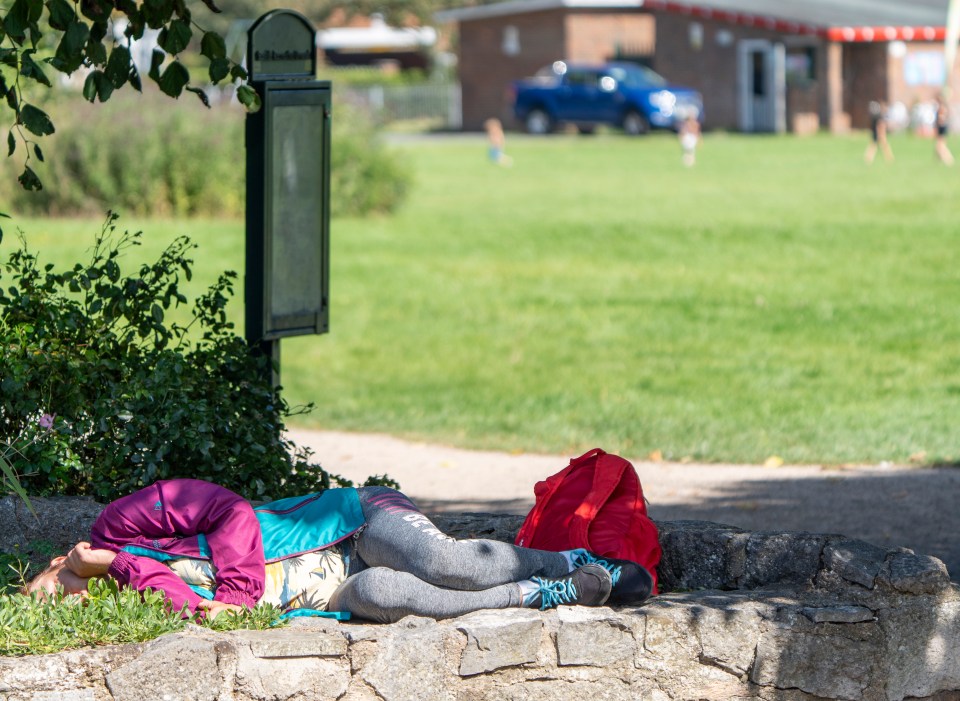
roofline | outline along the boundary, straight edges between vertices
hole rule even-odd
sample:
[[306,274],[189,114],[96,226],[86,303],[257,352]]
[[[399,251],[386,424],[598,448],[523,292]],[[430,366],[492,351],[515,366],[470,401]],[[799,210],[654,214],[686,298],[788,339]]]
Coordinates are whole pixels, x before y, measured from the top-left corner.
[[763,15],[709,7],[673,0],[506,0],[505,2],[437,12],[435,16],[438,22],[467,21],[562,8],[587,9],[640,9],[661,11],[744,26],[797,35],[815,36],[834,42],[849,43],[897,41],[945,41],[946,26],[831,26],[783,19],[772,15]]
[[586,9],[638,9],[644,6],[646,0],[509,0],[492,4],[440,11],[433,15],[438,22],[458,21],[459,22],[490,18],[507,15],[512,15],[563,8]]
[[921,40],[930,41],[944,41],[946,32],[945,26],[832,26],[803,23],[779,18],[772,15],[762,15],[708,7],[672,0],[646,0],[645,7],[651,10],[658,10],[705,19],[721,21],[742,26],[753,27],[790,34],[819,36],[830,41],[849,43],[854,42],[879,42],[900,40],[905,41]]

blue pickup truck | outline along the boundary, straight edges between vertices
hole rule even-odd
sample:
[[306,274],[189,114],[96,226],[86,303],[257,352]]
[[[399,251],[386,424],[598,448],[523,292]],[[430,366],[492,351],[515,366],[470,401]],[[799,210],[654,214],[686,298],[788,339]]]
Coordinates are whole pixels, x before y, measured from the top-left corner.
[[702,122],[703,108],[702,97],[696,90],[672,84],[649,68],[633,63],[608,63],[600,65],[581,65],[557,61],[533,77],[513,82],[514,115],[530,134],[544,134],[552,131],[561,123],[573,124],[583,133],[590,133],[600,124],[618,126],[631,135],[643,134],[654,128],[676,129],[691,114]]

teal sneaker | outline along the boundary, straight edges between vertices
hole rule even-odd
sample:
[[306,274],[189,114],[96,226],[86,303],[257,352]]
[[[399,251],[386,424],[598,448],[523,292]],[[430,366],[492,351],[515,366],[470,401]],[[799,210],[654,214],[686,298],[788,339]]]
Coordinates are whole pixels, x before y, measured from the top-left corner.
[[586,565],[598,565],[604,568],[611,576],[612,588],[608,603],[612,605],[639,605],[649,598],[653,589],[653,578],[645,568],[637,563],[629,560],[601,557],[585,549],[571,550],[571,561],[575,567],[582,567]]
[[524,604],[530,607],[537,607],[541,610],[551,609],[563,604],[568,605],[599,606],[605,604],[612,590],[612,581],[609,572],[601,566],[593,564],[586,564],[567,575],[557,578],[534,577],[530,580],[540,587]]

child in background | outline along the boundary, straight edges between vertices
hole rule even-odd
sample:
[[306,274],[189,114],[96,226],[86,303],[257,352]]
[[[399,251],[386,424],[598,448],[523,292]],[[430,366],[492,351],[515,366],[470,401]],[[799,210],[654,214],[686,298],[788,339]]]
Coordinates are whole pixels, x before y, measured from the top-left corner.
[[885,160],[889,162],[895,160],[887,138],[887,120],[886,105],[882,102],[872,101],[869,106],[869,110],[871,122],[871,140],[864,155],[865,162],[869,164],[873,163],[878,149],[882,150]]
[[684,166],[691,167],[695,164],[696,156],[696,149],[700,139],[701,131],[699,122],[695,113],[691,113],[682,123],[678,131],[678,135],[682,150],[682,159]]
[[505,137],[501,122],[495,118],[489,118],[484,123],[484,127],[488,137],[489,143],[489,148],[488,152],[491,162],[508,167],[512,164],[512,160],[509,156],[505,154]]

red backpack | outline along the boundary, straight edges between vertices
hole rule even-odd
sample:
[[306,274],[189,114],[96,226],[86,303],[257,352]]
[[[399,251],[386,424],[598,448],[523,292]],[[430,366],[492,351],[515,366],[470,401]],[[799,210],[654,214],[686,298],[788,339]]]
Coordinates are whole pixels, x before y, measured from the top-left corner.
[[656,594],[657,569],[661,556],[657,527],[648,516],[639,478],[632,464],[620,456],[609,454],[599,448],[571,460],[568,467],[535,485],[535,505],[526,518],[515,540],[517,545],[551,551],[585,548],[597,555],[631,560],[644,566],[652,574]]

